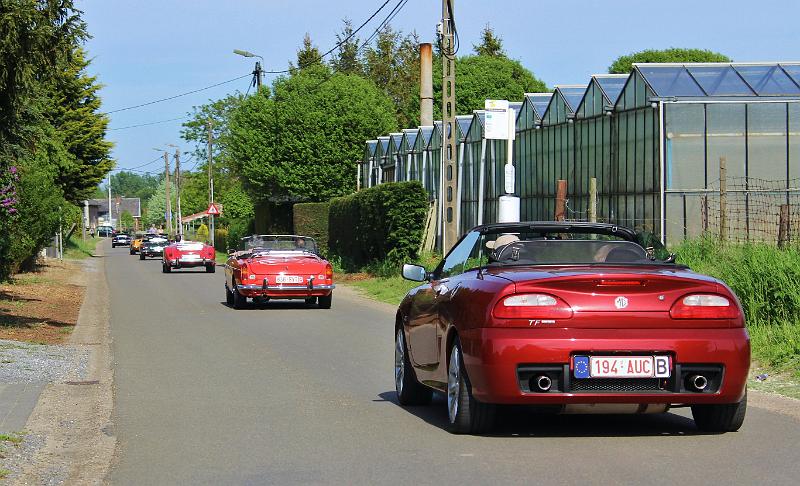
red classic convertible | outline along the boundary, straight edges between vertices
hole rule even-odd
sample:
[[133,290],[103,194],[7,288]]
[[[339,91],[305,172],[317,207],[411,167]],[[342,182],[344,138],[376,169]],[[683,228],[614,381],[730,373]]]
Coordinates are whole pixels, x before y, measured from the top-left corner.
[[206,273],[215,273],[216,259],[215,249],[211,246],[200,242],[184,241],[180,241],[169,245],[163,250],[162,265],[162,273],[169,273],[173,269],[200,267],[205,267]]
[[417,265],[404,265],[403,277],[425,283],[409,292],[398,308],[395,330],[395,385],[401,405],[428,404],[434,389],[446,393],[449,423],[453,433],[481,433],[490,429],[497,404],[535,405],[565,413],[659,413],[674,407],[690,407],[698,429],[717,432],[736,431],[743,424],[746,408],[746,382],[750,361],[750,345],[742,311],[736,296],[723,282],[694,272],[674,260],[653,237],[649,242],[632,230],[608,224],[533,222],[478,226],[464,236],[432,273]]
[[308,306],[317,303],[322,310],[331,308],[334,285],[332,281],[333,275],[332,267],[329,262],[319,256],[316,242],[310,237],[294,235],[259,235],[247,237],[242,240],[244,250],[233,252],[225,265],[226,278],[225,283],[226,303],[236,309],[244,307],[248,298],[263,302],[272,299],[303,299]]

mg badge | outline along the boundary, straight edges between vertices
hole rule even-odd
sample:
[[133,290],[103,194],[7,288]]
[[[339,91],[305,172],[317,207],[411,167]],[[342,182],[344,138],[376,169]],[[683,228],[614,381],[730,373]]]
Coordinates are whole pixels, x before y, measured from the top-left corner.
[[615,299],[615,305],[617,309],[623,309],[627,307],[628,305],[628,300],[625,296],[620,296]]

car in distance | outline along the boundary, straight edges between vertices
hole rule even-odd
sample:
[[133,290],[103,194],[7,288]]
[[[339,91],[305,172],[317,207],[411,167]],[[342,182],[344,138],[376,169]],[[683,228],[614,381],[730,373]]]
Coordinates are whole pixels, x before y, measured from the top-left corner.
[[97,226],[97,236],[100,237],[110,237],[113,235],[114,231],[113,227],[107,225]]
[[568,413],[660,413],[672,407],[690,407],[697,427],[704,431],[723,432],[739,430],[746,412],[746,381],[750,363],[750,344],[739,300],[722,281],[692,272],[688,267],[674,263],[675,256],[667,254],[660,242],[619,226],[594,223],[532,222],[480,225],[466,234],[431,273],[416,265],[404,265],[403,277],[424,283],[410,291],[399,306],[395,326],[395,385],[400,404],[427,404],[434,389],[446,393],[449,425],[455,433],[482,433],[490,429],[497,404],[533,405]]
[[214,273],[216,266],[216,256],[215,249],[211,246],[201,242],[185,241],[180,241],[166,246],[163,252],[162,263],[162,273],[169,273],[172,269],[204,267],[207,273]]
[[161,236],[155,236],[150,238],[142,243],[139,252],[140,260],[144,260],[148,257],[163,257],[164,248],[169,244],[168,238]]
[[303,299],[307,305],[318,304],[321,309],[331,309],[334,287],[332,265],[319,255],[317,245],[313,238],[297,235],[254,235],[242,239],[242,250],[232,252],[225,266],[225,287],[226,303],[236,309],[244,307],[248,298],[260,301],[266,301],[272,299]]
[[151,239],[156,238],[165,238],[164,235],[159,234],[155,233],[147,233],[143,234],[137,234],[137,236],[131,240],[130,249],[130,254],[133,255],[137,254],[140,250],[143,243]]
[[130,246],[131,240],[130,236],[126,233],[117,233],[112,239],[112,248],[119,246]]

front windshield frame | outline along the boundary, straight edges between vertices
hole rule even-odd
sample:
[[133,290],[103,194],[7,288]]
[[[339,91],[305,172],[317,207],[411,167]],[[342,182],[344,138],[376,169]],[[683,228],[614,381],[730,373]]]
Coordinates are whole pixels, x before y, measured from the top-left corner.
[[[318,247],[316,241],[311,237],[303,235],[252,235],[241,239],[241,246],[243,251],[255,254],[288,253],[303,253],[318,254]],[[304,246],[300,247],[301,241]]]

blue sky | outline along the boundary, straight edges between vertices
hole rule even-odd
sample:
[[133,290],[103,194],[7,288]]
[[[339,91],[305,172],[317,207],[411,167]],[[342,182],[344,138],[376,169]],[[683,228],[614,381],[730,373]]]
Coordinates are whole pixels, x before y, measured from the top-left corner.
[[[219,83],[252,72],[253,60],[234,55],[232,49],[248,50],[264,57],[264,69],[281,70],[293,59],[306,31],[323,52],[333,46],[344,16],[359,24],[384,2],[380,0],[215,0],[78,0],[92,37],[86,45],[93,62],[90,69],[104,86],[101,93],[106,112]],[[470,52],[487,22],[503,40],[506,51],[548,84],[585,84],[592,73],[604,72],[616,56],[648,48],[697,47],[722,52],[737,61],[800,61],[800,38],[796,29],[800,3],[795,0],[766,0],[756,3],[744,0],[674,0],[666,3],[637,0],[482,1],[456,0],[455,7],[463,54]],[[140,166],[159,156],[152,148],[174,143],[187,151],[192,148],[180,139],[180,120],[142,127],[108,131],[120,169]],[[182,117],[193,107],[235,91],[247,91],[247,78],[206,91],[137,109],[111,113],[111,129]],[[417,30],[423,42],[431,42],[441,11],[439,0],[409,0],[391,25],[406,32]],[[143,169],[158,171],[161,165],[155,163]],[[370,33],[378,23],[371,23],[363,31]]]

